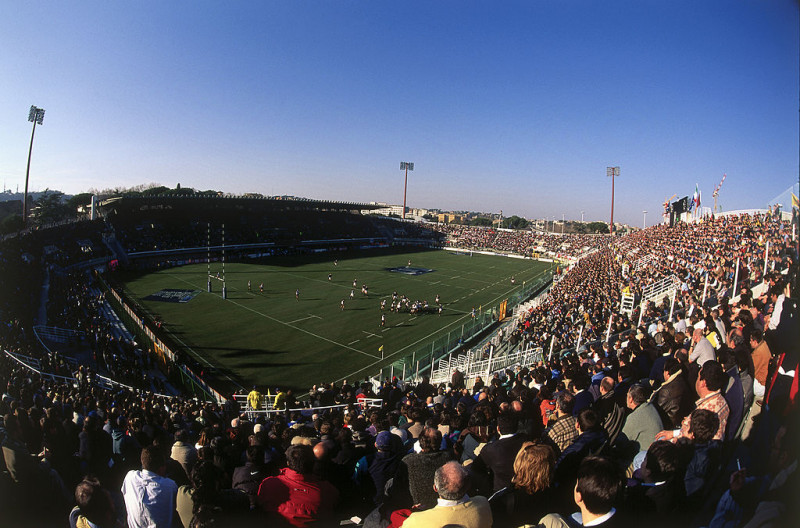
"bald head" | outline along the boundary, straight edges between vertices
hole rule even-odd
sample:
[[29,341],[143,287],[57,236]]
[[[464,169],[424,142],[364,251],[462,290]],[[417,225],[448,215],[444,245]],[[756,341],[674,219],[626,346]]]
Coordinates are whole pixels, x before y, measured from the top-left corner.
[[324,460],[328,458],[330,453],[331,447],[327,441],[320,441],[313,446],[313,451],[314,455],[317,460]]
[[599,387],[601,394],[606,394],[614,389],[615,383],[614,379],[611,377],[604,377],[601,382]]
[[455,461],[450,461],[437,469],[434,476],[434,488],[437,492],[440,498],[447,500],[459,500],[466,494],[469,487],[469,475],[466,469],[459,463]]

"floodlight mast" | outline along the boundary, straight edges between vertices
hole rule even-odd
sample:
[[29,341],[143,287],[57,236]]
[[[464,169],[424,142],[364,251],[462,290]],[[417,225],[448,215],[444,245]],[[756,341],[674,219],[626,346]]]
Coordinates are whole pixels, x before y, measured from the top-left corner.
[[406,211],[407,182],[408,170],[414,171],[414,162],[400,162],[400,170],[405,170],[404,196],[403,205],[403,209],[402,218],[405,219]]
[[25,188],[23,200],[23,225],[27,225],[27,221],[28,215],[27,206],[29,179],[30,165],[34,135],[37,122],[39,125],[43,124],[43,119],[45,112],[45,110],[32,105],[29,111],[28,121],[33,123],[33,125],[26,171]]
[[614,232],[614,223],[613,219],[614,211],[614,183],[615,177],[620,175],[620,167],[618,166],[616,167],[607,167],[607,177],[612,177],[612,187],[611,210],[610,230],[610,234],[613,238]]

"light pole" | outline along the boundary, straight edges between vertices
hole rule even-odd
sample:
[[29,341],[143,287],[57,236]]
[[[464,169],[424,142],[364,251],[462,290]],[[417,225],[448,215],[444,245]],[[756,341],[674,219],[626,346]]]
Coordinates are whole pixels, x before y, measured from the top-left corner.
[[615,177],[620,176],[620,167],[607,167],[607,177],[612,177],[612,188],[611,211],[610,234],[613,238],[614,230],[613,214],[614,212],[614,187]]
[[646,219],[647,211],[645,210],[643,210],[643,228],[641,229],[645,229],[646,227]]
[[27,205],[28,193],[29,177],[31,156],[36,124],[43,124],[43,119],[45,112],[45,110],[32,105],[30,109],[28,118],[29,122],[33,122],[33,125],[28,157],[26,175],[24,196],[23,199],[23,225],[27,225]]
[[581,221],[583,224],[584,220],[584,211],[581,211]]
[[407,182],[407,176],[409,170],[414,171],[414,162],[400,162],[400,170],[405,170],[404,196],[403,207],[403,211],[402,218],[405,219],[406,211],[406,204]]

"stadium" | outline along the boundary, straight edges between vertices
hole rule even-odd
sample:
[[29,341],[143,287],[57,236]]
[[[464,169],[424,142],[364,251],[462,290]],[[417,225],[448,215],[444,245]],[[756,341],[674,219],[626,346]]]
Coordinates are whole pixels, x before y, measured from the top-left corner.
[[4,80],[0,87],[0,374],[0,525],[41,528],[327,528],[337,526],[372,528],[778,527],[798,525],[800,346],[797,299],[800,225],[797,101],[800,90],[800,12],[797,1],[549,2],[192,2],[145,2],[19,3],[2,18]]
[[[448,415],[456,431],[463,427],[450,412],[468,401],[522,399],[521,418],[533,432],[545,426],[532,424],[524,405],[542,408],[560,387],[578,387],[618,369],[619,386],[652,374],[656,364],[685,346],[686,324],[697,327],[704,312],[735,332],[743,310],[755,311],[754,322],[770,312],[772,291],[791,280],[795,251],[791,234],[797,218],[777,209],[700,215],[675,214],[672,221],[622,236],[568,234],[411,221],[376,215],[364,204],[203,195],[187,191],[182,196],[129,194],[97,200],[84,218],[20,232],[3,239],[3,365],[7,388],[4,406],[20,398],[69,399],[89,389],[97,396],[183,409],[172,426],[203,433],[214,416],[234,415],[241,430],[327,412],[332,420],[340,409],[374,420],[395,407],[413,424],[416,405]],[[755,404],[751,376],[749,397],[729,404],[733,413],[723,437],[728,450],[750,432],[747,422]],[[788,328],[792,308],[786,303],[776,332],[764,332],[783,360],[796,361],[796,337]],[[735,354],[737,339],[728,334],[716,355],[743,386],[751,371]],[[771,370],[775,408],[786,408],[794,398],[779,372]],[[143,434],[141,420],[132,420],[131,437]],[[9,480],[7,493],[19,492],[25,482]],[[121,411],[110,409],[104,420],[113,425]],[[693,358],[687,354],[684,368],[696,374]],[[538,385],[549,376],[556,386]]]

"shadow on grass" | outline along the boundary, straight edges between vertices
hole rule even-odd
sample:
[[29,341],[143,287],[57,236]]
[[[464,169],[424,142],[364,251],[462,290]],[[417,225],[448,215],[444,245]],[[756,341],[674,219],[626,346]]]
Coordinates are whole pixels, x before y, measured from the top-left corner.
[[237,364],[237,369],[259,369],[267,367],[293,367],[308,366],[308,363],[296,362],[265,362],[261,361],[257,362],[253,361],[254,362],[246,362]]
[[252,356],[268,356],[284,354],[287,352],[285,351],[272,351],[259,348],[251,348],[211,347],[195,347],[195,350],[212,351],[219,351],[212,354],[217,357],[234,358]]

